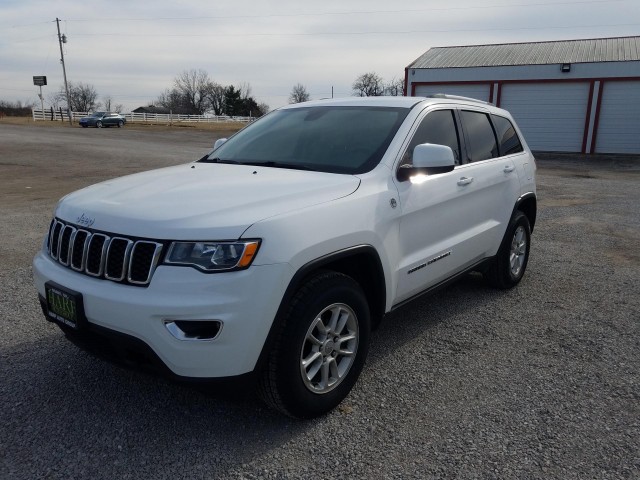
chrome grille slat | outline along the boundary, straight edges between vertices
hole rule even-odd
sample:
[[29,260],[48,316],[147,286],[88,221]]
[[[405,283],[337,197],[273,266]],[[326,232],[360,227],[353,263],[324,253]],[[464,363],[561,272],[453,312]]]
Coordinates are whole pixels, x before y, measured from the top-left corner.
[[[85,268],[86,264],[88,241],[89,242],[91,234],[85,230],[77,230],[73,238],[70,262],[71,269],[82,272]],[[80,257],[78,262],[78,256]]]
[[47,237],[47,250],[50,255],[51,251],[53,234],[54,227],[57,222],[58,221],[54,218],[51,223],[50,226]]
[[56,260],[58,259],[59,250],[60,242],[60,237],[64,223],[63,225],[61,222],[56,221],[52,226],[52,230],[50,235],[51,239],[51,245],[50,254],[53,259]]
[[106,253],[110,238],[106,235],[97,233],[92,235],[88,245],[88,257],[87,264],[85,268],[85,271],[89,276],[100,277],[104,274],[104,268]]
[[46,244],[46,248],[50,257],[58,263],[77,272],[93,277],[136,286],[147,286],[150,282],[156,267],[159,262],[164,245],[160,242],[149,240],[139,240],[118,236],[113,236],[80,228],[54,218],[50,226]]
[[[137,241],[132,249],[132,256],[134,256],[137,250],[141,250],[146,247],[148,251],[139,255],[145,255],[144,264],[137,270],[142,270],[142,274],[134,269],[134,263],[130,263],[127,277],[128,281],[133,284],[143,285],[149,283],[152,275],[157,265],[162,247],[162,245],[155,242],[147,241]],[[147,276],[143,276],[145,272]]]
[[[109,245],[106,256],[107,257],[105,265],[105,278],[115,281],[122,281],[126,275],[132,246],[134,242],[128,239],[120,237],[113,237],[109,243]],[[125,251],[121,251],[123,247]]]
[[58,261],[63,265],[68,266],[69,264],[71,245],[72,245],[71,240],[75,233],[76,229],[70,225],[66,225],[61,231],[59,243]]

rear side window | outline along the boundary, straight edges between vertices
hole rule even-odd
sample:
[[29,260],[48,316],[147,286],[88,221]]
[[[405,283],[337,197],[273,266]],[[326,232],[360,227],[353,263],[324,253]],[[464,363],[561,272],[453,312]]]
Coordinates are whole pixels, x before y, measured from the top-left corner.
[[500,146],[501,155],[508,155],[518,153],[523,151],[523,148],[515,129],[510,121],[506,118],[494,115],[493,116],[494,124],[496,128],[496,132]]
[[461,115],[467,141],[467,152],[469,161],[474,162],[498,157],[499,155],[496,139],[489,117],[486,113],[464,110],[460,112]]
[[456,164],[460,164],[460,150],[458,133],[452,110],[437,110],[429,113],[422,121],[411,141],[403,157],[401,164],[406,165],[412,165],[412,160],[413,150],[417,145],[427,143],[449,146],[453,151]]

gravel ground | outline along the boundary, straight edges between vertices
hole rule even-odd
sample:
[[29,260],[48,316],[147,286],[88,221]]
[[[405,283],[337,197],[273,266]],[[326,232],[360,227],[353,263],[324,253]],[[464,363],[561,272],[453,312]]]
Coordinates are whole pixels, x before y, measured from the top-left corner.
[[313,421],[293,421],[268,410],[252,396],[234,388],[199,389],[100,361],[72,346],[57,328],[43,319],[31,281],[30,260],[39,247],[56,200],[68,191],[117,175],[192,160],[205,153],[215,138],[211,132],[56,129],[0,125],[0,259],[3,267],[0,277],[0,479],[257,478],[640,478],[640,252],[636,244],[640,233],[640,158],[605,158],[589,161],[572,156],[546,156],[538,162],[539,210],[528,271],[518,288],[505,292],[486,289],[479,277],[472,274],[450,288],[390,314],[375,334],[367,366],[352,393],[336,411]]

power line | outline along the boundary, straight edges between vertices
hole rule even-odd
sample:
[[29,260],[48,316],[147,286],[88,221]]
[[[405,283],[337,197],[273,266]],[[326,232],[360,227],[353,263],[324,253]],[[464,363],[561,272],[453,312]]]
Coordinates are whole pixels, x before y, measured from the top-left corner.
[[538,30],[557,29],[575,29],[632,26],[640,26],[640,23],[629,23],[627,24],[609,24],[575,25],[523,27],[522,26],[509,28],[501,27],[496,27],[473,29],[474,28],[452,29],[437,29],[394,31],[373,31],[351,32],[324,32],[302,33],[293,33],[279,32],[275,33],[267,32],[219,33],[197,34],[172,34],[164,33],[152,34],[148,33],[140,34],[116,33],[75,33],[74,36],[117,37],[191,37],[195,38],[210,37],[236,37],[259,36],[265,37],[272,36],[292,36],[296,37],[309,36],[329,36],[334,35],[338,36],[359,35],[392,35],[426,33],[448,33],[471,32],[502,31]]
[[629,0],[580,0],[576,1],[510,4],[476,5],[458,7],[440,7],[424,9],[369,10],[367,11],[345,11],[302,13],[276,14],[256,15],[244,15],[181,17],[137,17],[85,18],[69,19],[69,21],[79,22],[112,21],[147,21],[166,20],[170,21],[183,20],[239,19],[279,18],[286,17],[329,16],[352,15],[377,14],[408,13],[443,11],[452,11],[478,9],[487,9],[511,7],[539,7],[565,5],[594,4],[610,4],[616,2],[625,2]]
[[12,25],[11,28],[18,28],[46,24],[53,23],[56,21],[46,21],[44,22],[40,22],[24,24]]

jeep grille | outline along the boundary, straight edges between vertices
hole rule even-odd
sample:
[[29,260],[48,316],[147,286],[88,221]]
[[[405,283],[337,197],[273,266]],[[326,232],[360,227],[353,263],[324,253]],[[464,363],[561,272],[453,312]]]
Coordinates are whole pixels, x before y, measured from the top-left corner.
[[116,282],[138,286],[147,286],[150,282],[163,250],[163,243],[150,240],[138,239],[96,232],[89,229],[80,228],[54,218],[51,224],[47,240],[47,250],[50,257],[62,265],[75,271],[97,278],[102,278]]

